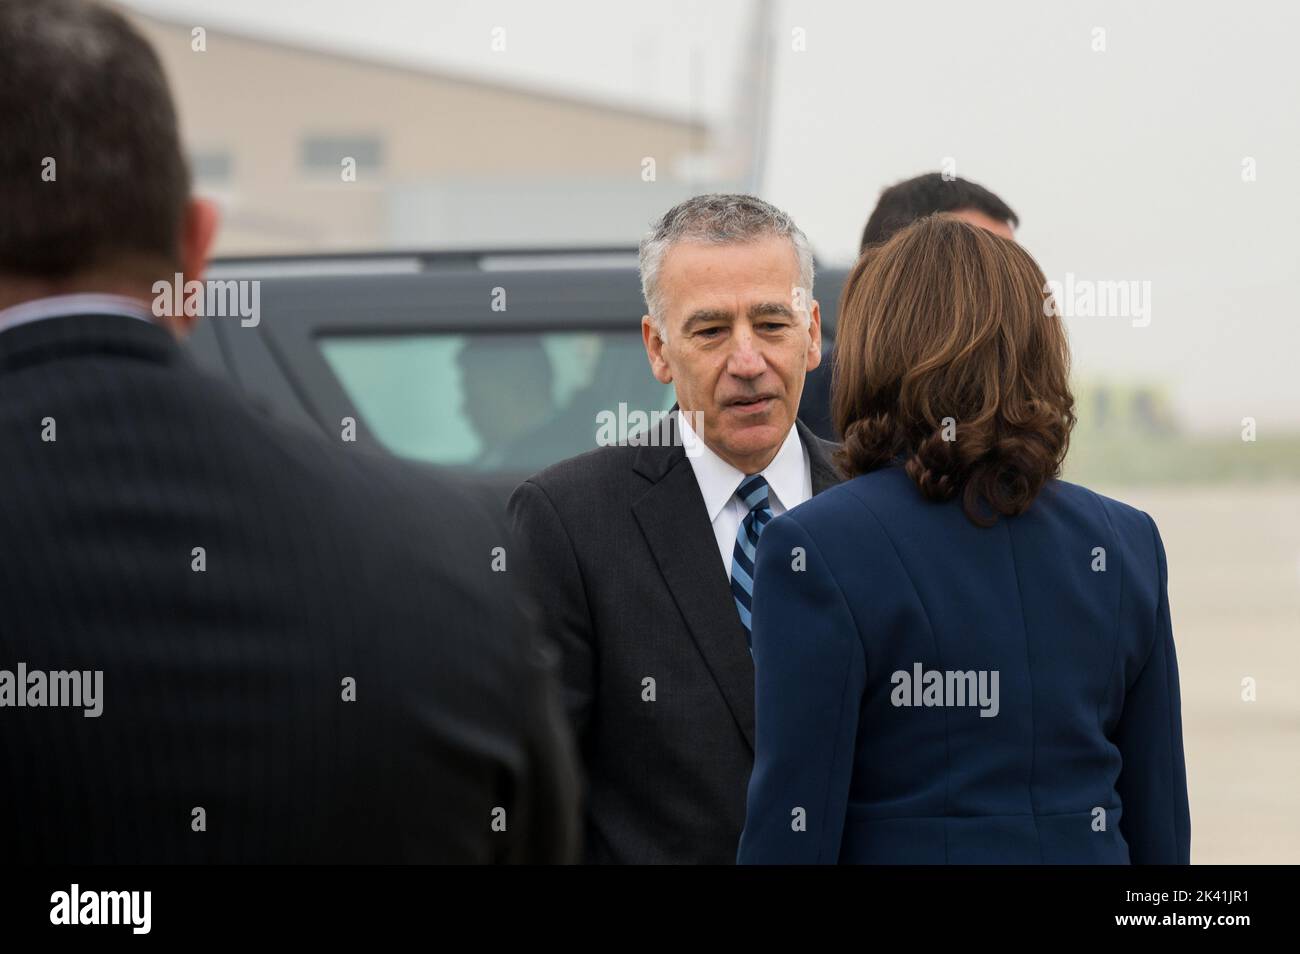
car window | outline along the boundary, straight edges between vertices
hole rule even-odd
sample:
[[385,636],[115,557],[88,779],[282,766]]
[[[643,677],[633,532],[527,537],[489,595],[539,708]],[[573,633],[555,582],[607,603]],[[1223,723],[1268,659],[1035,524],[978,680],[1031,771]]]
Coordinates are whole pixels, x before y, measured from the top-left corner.
[[609,441],[608,437],[626,438],[618,425],[672,407],[672,388],[652,378],[639,333],[630,332],[567,331],[547,333],[440,333],[328,336],[318,339],[324,357],[376,439],[391,451],[407,458],[483,472],[531,472]]

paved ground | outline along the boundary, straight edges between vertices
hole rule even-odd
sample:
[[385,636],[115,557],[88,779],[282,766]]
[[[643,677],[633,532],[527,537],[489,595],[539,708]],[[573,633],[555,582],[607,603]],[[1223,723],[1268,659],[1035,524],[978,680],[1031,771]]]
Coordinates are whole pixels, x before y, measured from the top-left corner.
[[[1193,863],[1300,863],[1300,483],[1189,488],[1096,487],[1101,491],[1149,512],[1160,528],[1168,554],[1172,619],[1180,669],[1192,822]],[[1257,702],[1243,702],[1241,683],[1246,676],[1257,681]]]

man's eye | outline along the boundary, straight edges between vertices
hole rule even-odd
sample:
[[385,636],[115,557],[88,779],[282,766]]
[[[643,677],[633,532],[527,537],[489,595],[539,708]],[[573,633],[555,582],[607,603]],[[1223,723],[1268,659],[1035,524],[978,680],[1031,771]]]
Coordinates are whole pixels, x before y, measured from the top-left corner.
[[762,327],[766,330],[777,330],[782,329],[787,326],[785,322],[763,322]]
[[697,333],[698,336],[702,336],[708,338],[716,337],[723,330],[720,328],[715,327],[709,328],[700,329]]

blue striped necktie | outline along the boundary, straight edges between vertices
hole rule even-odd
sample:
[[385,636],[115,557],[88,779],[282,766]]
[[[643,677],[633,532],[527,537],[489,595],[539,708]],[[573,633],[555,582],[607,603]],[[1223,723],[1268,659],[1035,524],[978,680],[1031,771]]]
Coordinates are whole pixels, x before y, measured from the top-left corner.
[[753,475],[743,480],[735,493],[749,510],[739,526],[733,552],[731,586],[741,621],[746,631],[747,643],[752,654],[752,628],[751,617],[755,555],[758,542],[763,529],[773,516],[769,503],[769,487],[766,480],[760,475]]

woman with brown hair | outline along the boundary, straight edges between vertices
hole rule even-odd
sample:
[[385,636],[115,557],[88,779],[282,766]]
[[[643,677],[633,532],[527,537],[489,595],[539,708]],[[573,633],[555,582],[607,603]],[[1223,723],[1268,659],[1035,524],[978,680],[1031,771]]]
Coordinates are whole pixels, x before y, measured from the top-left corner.
[[1058,479],[1074,420],[1065,333],[1040,269],[1020,245],[940,214],[919,221],[858,260],[846,284],[838,319],[834,413],[844,440],[840,462],[850,480],[769,523],[758,546],[753,605],[753,651],[756,668],[756,755],[738,860],[761,863],[1187,863],[1190,838],[1177,671],[1166,590],[1166,557],[1155,525],[1145,513]]

